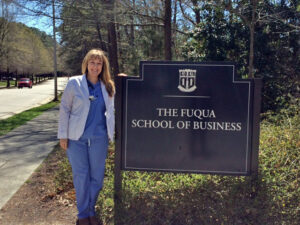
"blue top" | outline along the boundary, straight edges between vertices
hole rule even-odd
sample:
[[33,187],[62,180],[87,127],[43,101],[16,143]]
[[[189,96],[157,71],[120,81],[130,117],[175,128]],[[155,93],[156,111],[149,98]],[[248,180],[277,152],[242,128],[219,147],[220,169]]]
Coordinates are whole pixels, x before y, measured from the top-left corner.
[[104,100],[102,93],[100,81],[95,84],[92,83],[88,80],[87,80],[89,92],[90,106],[88,116],[86,121],[85,128],[83,134],[80,138],[93,138],[105,136],[107,135],[106,119],[105,114],[106,108]]

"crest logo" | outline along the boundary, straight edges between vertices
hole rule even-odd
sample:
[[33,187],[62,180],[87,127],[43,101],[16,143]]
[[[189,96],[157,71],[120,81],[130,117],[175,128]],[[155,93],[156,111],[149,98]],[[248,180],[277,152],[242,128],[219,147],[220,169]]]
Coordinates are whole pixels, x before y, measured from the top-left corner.
[[197,88],[196,85],[196,70],[186,69],[181,69],[183,70],[179,70],[179,84],[178,89],[183,92],[192,92]]

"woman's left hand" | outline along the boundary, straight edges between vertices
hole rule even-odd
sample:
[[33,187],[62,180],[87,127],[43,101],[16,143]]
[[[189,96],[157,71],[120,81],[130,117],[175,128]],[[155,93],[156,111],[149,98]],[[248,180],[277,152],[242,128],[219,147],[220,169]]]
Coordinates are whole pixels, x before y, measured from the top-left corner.
[[60,139],[60,147],[65,150],[67,150],[68,146],[68,139]]

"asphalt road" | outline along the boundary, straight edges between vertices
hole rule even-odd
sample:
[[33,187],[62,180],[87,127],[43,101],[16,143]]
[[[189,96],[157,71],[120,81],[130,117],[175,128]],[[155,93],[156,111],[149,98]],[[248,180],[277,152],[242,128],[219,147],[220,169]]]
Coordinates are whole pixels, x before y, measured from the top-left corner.
[[[32,89],[28,88],[24,88],[20,89],[16,88],[4,89],[0,89],[0,119],[4,119],[9,117],[13,115],[29,109],[49,102],[54,99],[54,78],[43,82],[37,85],[34,85]],[[68,80],[68,78],[62,78],[58,77],[58,92],[63,91]]]

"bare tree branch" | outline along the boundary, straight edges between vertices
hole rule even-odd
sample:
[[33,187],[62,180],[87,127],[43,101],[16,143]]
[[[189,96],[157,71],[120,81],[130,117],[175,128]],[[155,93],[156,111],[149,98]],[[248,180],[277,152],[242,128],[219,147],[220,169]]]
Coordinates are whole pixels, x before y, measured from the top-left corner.
[[179,4],[181,11],[182,14],[184,18],[188,20],[190,22],[195,26],[196,25],[195,21],[194,21],[186,14],[184,9],[183,8],[182,4],[182,0],[179,0]]

